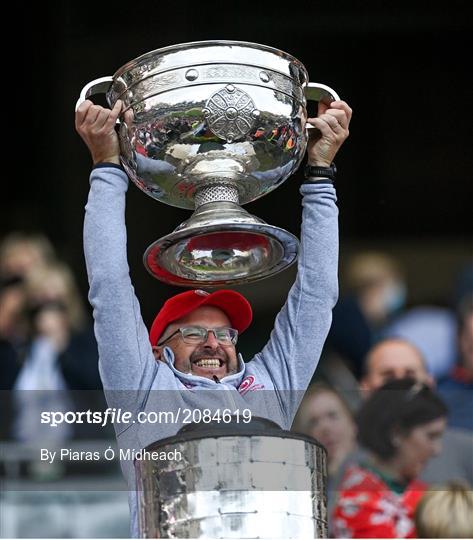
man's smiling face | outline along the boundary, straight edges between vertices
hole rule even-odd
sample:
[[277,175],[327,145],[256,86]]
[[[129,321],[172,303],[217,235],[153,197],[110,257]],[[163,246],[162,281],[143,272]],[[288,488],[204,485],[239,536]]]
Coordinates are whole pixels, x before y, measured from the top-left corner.
[[[211,379],[215,377],[219,379],[238,371],[238,359],[234,344],[223,344],[218,342],[213,332],[208,332],[207,340],[203,343],[195,344],[185,343],[179,332],[160,346],[153,347],[154,354],[157,359],[162,359],[162,352],[165,346],[171,348],[175,358],[174,367],[181,372]],[[178,329],[187,326],[197,326],[209,329],[227,328],[232,326],[228,317],[221,309],[211,306],[201,306],[184,317],[170,324],[159,339],[160,343],[170,336]]]

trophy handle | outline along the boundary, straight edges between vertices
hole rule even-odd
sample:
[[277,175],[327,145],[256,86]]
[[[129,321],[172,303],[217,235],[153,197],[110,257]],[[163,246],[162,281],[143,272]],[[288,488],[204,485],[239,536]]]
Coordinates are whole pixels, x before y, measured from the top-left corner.
[[304,90],[307,100],[317,101],[317,102],[321,101],[327,104],[340,99],[337,93],[331,88],[323,84],[319,83],[315,83],[309,82]]
[[107,76],[108,77],[103,77],[93,80],[83,87],[78,100],[75,107],[76,111],[80,105],[91,96],[95,94],[101,93],[105,93],[109,90],[110,86],[113,81],[113,77]]
[[[340,99],[338,95],[334,90],[327,86],[323,84],[319,83],[313,83],[309,82],[304,90],[305,94],[307,100],[315,101],[317,102],[322,101],[328,105],[332,102]],[[306,124],[306,128],[310,130],[315,128],[310,124]]]

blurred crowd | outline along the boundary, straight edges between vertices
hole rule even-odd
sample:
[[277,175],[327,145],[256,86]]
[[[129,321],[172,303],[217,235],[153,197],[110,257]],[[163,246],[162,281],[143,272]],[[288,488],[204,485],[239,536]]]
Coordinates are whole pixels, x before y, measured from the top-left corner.
[[103,432],[90,425],[67,425],[57,430],[51,430],[38,422],[39,414],[33,414],[45,410],[58,410],[63,411],[102,408],[104,402],[98,367],[98,352],[91,322],[88,317],[72,271],[57,255],[50,241],[42,234],[26,234],[18,232],[8,235],[0,245],[0,382],[2,419],[0,423],[0,438],[30,443],[53,439],[57,442],[78,437],[93,438],[103,436]]
[[[473,537],[473,265],[458,274],[451,305],[409,306],[406,279],[398,261],[383,253],[359,253],[346,263],[342,277],[343,293],[334,311],[332,326],[320,364],[295,418],[293,430],[316,439],[327,449],[329,486],[328,498],[330,534],[334,537]],[[0,380],[1,410],[0,437],[25,443],[54,438],[55,442],[76,438],[97,438],[112,435],[90,424],[68,425],[58,430],[42,429],[33,410],[81,410],[106,408],[98,370],[98,354],[91,321],[85,309],[72,271],[57,255],[50,241],[43,235],[18,233],[9,234],[0,244]]]
[[385,253],[359,253],[346,263],[342,280],[344,291],[334,311],[333,322],[321,363],[303,399],[293,426],[294,431],[313,437],[327,449],[329,488],[328,496],[330,536],[340,538],[473,537],[473,266],[463,269],[457,277],[451,304],[447,306],[427,305],[407,307],[408,295],[405,276],[398,262]]

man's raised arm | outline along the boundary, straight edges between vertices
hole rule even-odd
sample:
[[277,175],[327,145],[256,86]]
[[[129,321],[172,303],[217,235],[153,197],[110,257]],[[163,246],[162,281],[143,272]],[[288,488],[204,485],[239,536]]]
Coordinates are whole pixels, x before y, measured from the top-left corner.
[[[123,105],[119,100],[111,111],[86,101],[78,109],[76,115],[76,129],[88,147],[94,163],[90,179],[90,189],[84,221],[84,248],[90,289],[89,298],[94,314],[95,330],[99,351],[99,367],[105,390],[146,390],[149,385],[157,368],[148,339],[148,332],[141,318],[140,307],[130,280],[126,249],[125,196],[128,186],[128,178],[120,166],[118,137],[115,132],[115,123]],[[117,404],[134,408],[138,405],[139,395],[132,392],[108,392],[109,405]]]
[[[301,249],[299,257],[297,278],[277,319],[269,341],[263,350],[255,358],[255,368],[264,370],[271,379],[277,391],[284,393],[281,400],[285,406],[289,426],[318,363],[322,348],[331,325],[332,310],[338,298],[338,213],[335,189],[329,177],[330,167],[338,150],[348,135],[348,128],[352,112],[349,106],[343,101],[335,101],[328,105],[320,103],[318,116],[307,121],[316,128],[308,145],[308,164],[317,168],[317,177],[307,179],[300,189],[303,199],[303,210],[301,236]],[[327,169],[327,179],[323,177],[324,169]]]

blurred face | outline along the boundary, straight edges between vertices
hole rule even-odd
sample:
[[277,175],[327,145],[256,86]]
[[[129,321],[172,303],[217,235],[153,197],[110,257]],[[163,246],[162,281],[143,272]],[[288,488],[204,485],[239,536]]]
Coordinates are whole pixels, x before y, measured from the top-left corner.
[[429,459],[437,455],[441,452],[441,440],[446,424],[446,418],[439,418],[428,423],[420,425],[412,429],[408,434],[397,437],[394,441],[395,445],[398,450],[395,459],[399,471],[402,477],[408,481],[418,476],[426,465]]
[[380,387],[390,380],[409,377],[429,385],[432,385],[432,380],[425,368],[423,360],[418,351],[407,342],[393,340],[389,340],[380,344],[374,348],[368,356],[367,361],[367,373],[362,381],[362,388],[367,395]]
[[404,304],[405,298],[405,288],[403,284],[397,277],[386,274],[385,276],[381,276],[368,287],[363,290],[359,296],[359,300],[362,310],[368,319],[376,323],[382,322],[386,317],[400,308]]
[[[236,350],[234,345],[223,345],[217,341],[213,332],[209,332],[205,343],[195,345],[184,342],[179,332],[161,346],[153,347],[156,359],[162,359],[162,351],[165,346],[170,347],[174,354],[175,359],[174,366],[178,371],[211,379],[215,377],[219,379],[238,371],[238,362]],[[222,310],[211,306],[204,306],[195,310],[186,316],[168,326],[160,341],[169,336],[180,327],[187,326],[199,326],[209,329],[231,327],[230,320]],[[218,364],[214,360],[218,360]]]
[[352,449],[354,445],[356,434],[355,425],[351,416],[335,393],[321,391],[318,395],[311,397],[307,405],[306,412],[307,416],[305,432],[319,441],[327,450],[329,462],[334,459],[343,459]]
[[31,269],[42,264],[43,262],[42,254],[36,247],[27,242],[22,242],[10,248],[1,262],[0,272],[6,276],[13,275],[18,275],[23,276]]
[[460,353],[463,365],[467,369],[473,374],[473,313],[467,319],[461,333],[459,337],[459,345]]
[[33,304],[41,303],[51,301],[62,300],[66,298],[68,293],[66,284],[62,276],[55,272],[49,272],[31,286],[29,292],[30,299]]

